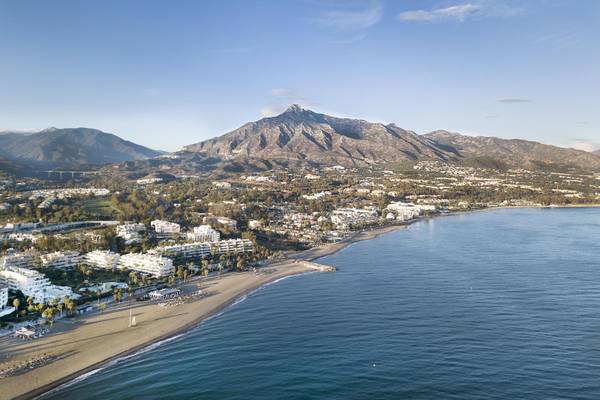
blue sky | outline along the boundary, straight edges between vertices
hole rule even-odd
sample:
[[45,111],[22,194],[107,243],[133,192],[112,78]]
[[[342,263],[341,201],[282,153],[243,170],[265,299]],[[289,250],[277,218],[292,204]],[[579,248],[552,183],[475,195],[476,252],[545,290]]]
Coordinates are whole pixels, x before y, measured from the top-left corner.
[[173,150],[226,132],[252,120],[277,113],[292,103],[335,115],[393,123],[421,134],[439,128],[470,134],[530,139],[558,145],[591,149],[600,147],[600,0],[538,0],[526,1],[463,0],[271,1],[56,1],[0,0],[0,130],[28,130],[49,127],[94,127],[153,148]]

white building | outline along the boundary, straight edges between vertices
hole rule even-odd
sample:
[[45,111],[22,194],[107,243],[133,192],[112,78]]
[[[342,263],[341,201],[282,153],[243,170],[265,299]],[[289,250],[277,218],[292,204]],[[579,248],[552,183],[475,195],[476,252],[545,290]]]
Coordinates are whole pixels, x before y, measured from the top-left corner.
[[26,296],[31,296],[36,303],[45,303],[53,299],[57,299],[61,300],[66,296],[73,298],[77,298],[80,296],[73,293],[70,287],[53,285],[50,282],[44,275],[37,271],[29,269],[12,266],[7,266],[0,270],[0,284],[4,284],[11,290],[20,290]]
[[400,221],[406,221],[417,217],[423,214],[423,212],[433,212],[437,210],[436,206],[432,205],[428,205],[422,204],[416,205],[412,203],[394,202],[389,204],[385,209],[392,212],[396,215],[396,219]]
[[212,255],[229,254],[236,255],[248,253],[252,253],[254,251],[254,247],[252,241],[247,239],[231,239],[215,242],[200,242],[168,246],[158,247],[152,250],[152,252],[167,256],[181,256],[185,258],[205,258]]
[[218,224],[223,226],[231,230],[236,230],[237,228],[237,221],[234,220],[230,218],[221,216],[205,216],[203,219],[203,223],[206,224]]
[[422,211],[420,207],[418,207],[411,203],[397,202],[393,202],[388,205],[385,209],[391,212],[396,215],[396,220],[403,221],[407,221],[417,217],[421,215]]
[[120,259],[120,255],[116,253],[106,250],[96,250],[91,252],[90,252],[85,255],[85,261],[91,266],[95,268],[106,269],[115,269],[118,264]]
[[0,317],[7,315],[15,311],[14,307],[8,305],[8,287],[6,286],[0,285]]
[[59,251],[55,252],[41,255],[40,258],[43,267],[50,267],[63,270],[71,269],[75,267],[83,260],[83,256],[79,252],[75,251]]
[[257,220],[250,220],[248,223],[248,228],[252,230],[255,230],[261,228],[263,225],[261,221]]
[[151,222],[151,226],[154,228],[157,237],[161,237],[162,238],[174,236],[180,234],[181,228],[179,224],[167,221],[161,220],[155,220]]
[[23,252],[15,253],[17,252],[12,252],[0,258],[0,269],[7,266],[12,266],[24,268],[28,268],[33,266],[36,254],[32,252]]
[[171,259],[163,257],[159,255],[136,253],[130,253],[121,256],[118,265],[119,268],[123,269],[127,269],[159,277],[168,275],[174,271],[174,267]]
[[331,222],[336,225],[340,229],[348,229],[350,225],[359,223],[366,224],[378,222],[379,216],[376,207],[368,207],[363,209],[351,208],[342,208],[334,210],[331,215]]
[[121,238],[125,240],[125,244],[129,244],[141,241],[142,237],[140,233],[145,231],[146,228],[144,224],[133,223],[131,224],[121,224],[116,227],[116,235]]
[[224,181],[213,181],[212,184],[214,187],[224,189],[230,189],[231,187],[231,183]]
[[197,242],[216,242],[220,240],[220,233],[209,225],[202,225],[194,228],[193,227],[193,231],[187,234],[188,239]]

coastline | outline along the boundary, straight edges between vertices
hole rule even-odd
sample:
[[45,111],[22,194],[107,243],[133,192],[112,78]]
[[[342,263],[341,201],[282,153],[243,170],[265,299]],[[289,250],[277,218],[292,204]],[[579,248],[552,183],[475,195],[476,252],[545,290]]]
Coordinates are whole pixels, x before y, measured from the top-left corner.
[[[250,272],[226,274],[220,277],[213,277],[184,284],[188,293],[200,287],[210,295],[206,297],[173,307],[161,307],[155,304],[122,303],[121,307],[104,313],[80,317],[73,321],[60,321],[55,324],[52,335],[32,341],[21,342],[11,338],[3,338],[0,342],[0,353],[14,354],[13,362],[18,362],[52,349],[58,353],[57,360],[15,376],[0,378],[0,399],[29,399],[34,398],[114,361],[134,354],[149,346],[166,340],[189,331],[207,319],[218,314],[245,296],[271,283],[288,277],[317,271],[314,264],[295,260],[284,260],[263,268],[262,272],[256,275]],[[138,320],[138,326],[128,329],[127,324],[130,307]]]
[[[382,226],[355,232],[341,241],[298,252],[289,252],[286,259],[272,263],[262,268],[260,274],[255,275],[249,272],[228,274],[188,283],[188,291],[200,287],[204,290],[214,289],[223,291],[200,300],[196,300],[176,307],[160,307],[154,304],[125,303],[120,307],[105,313],[81,317],[73,322],[58,322],[55,326],[56,333],[34,341],[16,345],[17,360],[21,360],[52,344],[71,339],[83,344],[70,346],[74,354],[67,354],[57,360],[19,375],[0,379],[0,399],[26,399],[35,398],[75,379],[105,366],[111,362],[134,354],[152,345],[175,337],[196,327],[204,321],[220,313],[240,299],[264,286],[287,277],[317,271],[312,261],[338,252],[354,243],[372,239],[388,233],[407,228],[411,224],[440,216],[451,216],[480,211],[521,208],[598,208],[600,205],[548,207],[499,207],[459,211],[413,220],[405,223]],[[125,321],[130,308],[134,308],[136,317],[151,314],[155,317],[153,321],[140,318],[140,326],[135,328],[114,328],[115,320]],[[85,335],[98,333],[96,327],[90,328],[94,323],[101,327],[107,325],[113,327],[112,331],[89,338]],[[159,329],[159,333],[150,335],[134,334],[143,326],[145,330]],[[156,322],[168,318],[175,318],[174,326],[169,326]],[[111,346],[101,338],[107,336],[112,336],[112,343],[120,342],[121,346]],[[6,351],[6,339],[1,339],[0,344],[0,354]],[[60,367],[70,363],[75,364],[61,371]],[[90,342],[96,343],[91,349],[84,349]],[[94,350],[100,353],[88,358],[87,354],[93,354]],[[180,314],[170,315],[184,310],[185,318]],[[208,306],[206,300],[212,301]],[[106,352],[108,346],[112,351]],[[136,340],[131,340],[132,334]],[[63,324],[67,326],[56,327]]]

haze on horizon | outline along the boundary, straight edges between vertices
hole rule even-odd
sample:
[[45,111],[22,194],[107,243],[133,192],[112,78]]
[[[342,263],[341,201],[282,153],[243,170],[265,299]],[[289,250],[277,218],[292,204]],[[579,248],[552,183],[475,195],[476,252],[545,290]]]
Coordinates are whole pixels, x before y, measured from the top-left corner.
[[0,2],[0,76],[0,130],[40,130],[50,126],[98,128],[152,148],[172,151],[236,128],[246,122],[279,113],[292,103],[328,114],[387,122],[422,133],[440,129],[472,134],[526,139],[589,150],[600,148],[600,124],[597,94],[600,87],[599,17],[600,1],[535,0],[525,1],[463,0],[271,1],[106,1],[94,3],[73,1],[48,2],[8,1]]

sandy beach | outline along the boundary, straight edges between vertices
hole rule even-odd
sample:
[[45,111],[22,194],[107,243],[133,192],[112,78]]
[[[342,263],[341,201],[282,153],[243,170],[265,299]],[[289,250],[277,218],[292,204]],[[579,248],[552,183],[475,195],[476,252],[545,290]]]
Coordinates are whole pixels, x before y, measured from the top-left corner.
[[[25,371],[17,375],[0,378],[0,399],[23,399],[32,398],[76,377],[97,368],[108,361],[137,351],[149,345],[190,329],[206,318],[219,312],[243,296],[270,282],[292,275],[316,271],[314,264],[295,260],[286,260],[266,266],[258,272],[229,273],[221,276],[195,280],[181,286],[184,295],[202,289],[207,296],[175,306],[163,307],[155,303],[129,301],[108,309],[102,314],[96,313],[71,319],[65,319],[55,323],[51,333],[45,337],[29,341],[23,341],[10,337],[0,338],[0,370],[38,358],[50,356],[50,361],[36,368]],[[130,308],[138,324],[134,327],[128,327]]]
[[[102,314],[97,313],[57,322],[48,336],[25,342],[12,338],[0,338],[0,371],[8,367],[23,364],[33,359],[46,358],[42,365],[13,376],[0,377],[0,399],[27,399],[32,398],[101,366],[109,361],[133,353],[147,346],[189,330],[205,319],[221,311],[241,297],[266,284],[288,276],[318,271],[321,265],[310,262],[334,253],[358,241],[369,240],[390,232],[406,228],[410,223],[384,226],[356,232],[341,241],[302,251],[286,253],[286,259],[266,266],[256,274],[252,272],[234,273],[194,280],[181,286],[184,296],[201,289],[206,293],[205,297],[171,307],[164,307],[148,302],[125,302],[116,307],[109,308]],[[130,309],[136,317],[137,327],[128,327]],[[423,221],[419,219],[411,222]]]

